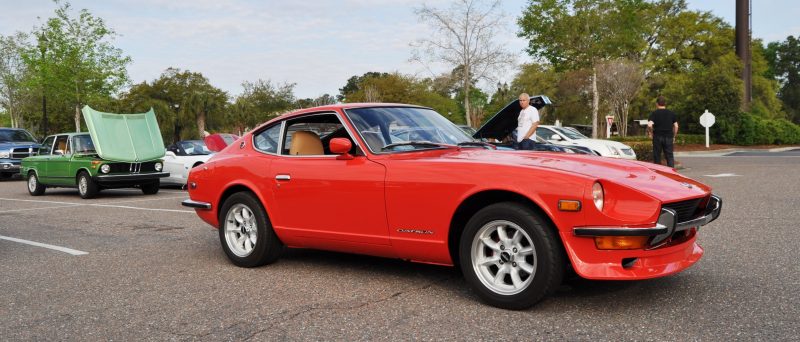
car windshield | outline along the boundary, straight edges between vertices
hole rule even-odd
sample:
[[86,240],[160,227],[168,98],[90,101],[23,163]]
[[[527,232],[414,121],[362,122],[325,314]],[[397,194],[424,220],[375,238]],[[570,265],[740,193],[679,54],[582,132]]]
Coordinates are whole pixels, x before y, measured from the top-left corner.
[[580,133],[578,131],[571,128],[563,127],[551,127],[560,133],[566,136],[570,139],[586,139],[589,138]]
[[9,130],[3,129],[5,130],[0,130],[0,142],[36,142],[36,141],[31,134],[24,130],[13,130],[9,129]]
[[443,148],[442,144],[449,145],[455,145],[466,142],[473,142],[474,140],[454,124],[433,110],[425,108],[401,107],[379,107],[375,108],[362,108],[350,109],[346,111],[348,115],[369,147],[372,152],[393,152],[437,148]]
[[81,135],[77,135],[73,137],[73,147],[74,153],[95,153],[95,147],[92,140],[90,135],[86,134]]
[[185,141],[180,142],[181,148],[185,151],[187,155],[206,155],[214,153],[208,149],[203,141],[195,140]]

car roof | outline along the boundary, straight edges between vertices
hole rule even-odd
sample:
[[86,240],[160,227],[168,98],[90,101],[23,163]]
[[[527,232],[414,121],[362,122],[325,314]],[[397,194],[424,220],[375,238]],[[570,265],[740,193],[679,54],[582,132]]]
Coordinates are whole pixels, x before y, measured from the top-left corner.
[[342,111],[347,109],[364,108],[398,107],[419,108],[426,108],[431,109],[428,107],[410,104],[390,103],[340,103],[335,104],[299,109],[295,110],[280,115],[257,126],[254,130],[260,129],[274,122],[281,121],[311,113],[327,111]]

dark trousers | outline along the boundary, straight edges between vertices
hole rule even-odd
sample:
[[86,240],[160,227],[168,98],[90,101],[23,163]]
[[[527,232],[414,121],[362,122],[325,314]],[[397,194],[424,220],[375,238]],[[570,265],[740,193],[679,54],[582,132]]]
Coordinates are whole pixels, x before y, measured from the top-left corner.
[[534,141],[530,139],[523,139],[522,141],[517,143],[516,141],[512,143],[512,148],[520,150],[533,150],[535,145]]
[[653,153],[654,163],[661,164],[661,154],[663,150],[667,163],[668,167],[674,167],[673,144],[673,137],[669,136],[655,135],[653,138]]

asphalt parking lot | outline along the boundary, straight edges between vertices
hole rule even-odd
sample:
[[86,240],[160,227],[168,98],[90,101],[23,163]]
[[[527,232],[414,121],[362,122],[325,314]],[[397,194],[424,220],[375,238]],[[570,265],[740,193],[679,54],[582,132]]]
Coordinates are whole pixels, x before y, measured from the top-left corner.
[[[23,180],[0,181],[0,335],[3,340],[286,340],[683,340],[797,340],[800,327],[800,267],[798,263],[800,208],[800,157],[774,155],[770,157],[678,158],[686,168],[680,172],[711,185],[724,201],[722,217],[701,230],[699,240],[706,253],[699,263],[678,275],[653,280],[629,282],[573,281],[564,284],[555,295],[526,311],[506,311],[481,304],[455,269],[379,258],[306,250],[290,250],[274,265],[252,269],[231,266],[220,247],[216,231],[179,204],[188,195],[179,189],[164,189],[155,196],[144,196],[137,190],[104,191],[94,200],[81,200],[73,189],[49,189],[43,197],[29,197]],[[59,251],[9,239],[17,239],[67,248]]]

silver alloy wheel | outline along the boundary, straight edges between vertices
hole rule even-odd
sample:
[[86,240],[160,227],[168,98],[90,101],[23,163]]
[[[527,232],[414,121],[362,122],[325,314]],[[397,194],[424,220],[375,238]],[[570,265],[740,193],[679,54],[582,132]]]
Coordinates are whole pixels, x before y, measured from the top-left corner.
[[258,235],[257,223],[252,210],[246,205],[241,203],[237,203],[229,209],[226,217],[224,226],[225,232],[225,240],[230,250],[238,257],[246,257],[252,253],[257,241]]
[[32,193],[36,191],[37,185],[37,180],[35,174],[31,174],[31,175],[28,179],[28,187],[30,192]]
[[536,250],[529,235],[518,225],[512,222],[503,220],[495,220],[486,224],[479,229],[473,240],[471,248],[471,260],[473,269],[481,283],[491,291],[501,295],[512,295],[522,292],[531,284],[537,269]]
[[81,195],[85,195],[87,193],[88,185],[87,180],[85,176],[80,176],[82,177],[79,177],[78,185],[79,191]]

